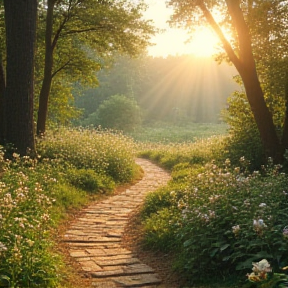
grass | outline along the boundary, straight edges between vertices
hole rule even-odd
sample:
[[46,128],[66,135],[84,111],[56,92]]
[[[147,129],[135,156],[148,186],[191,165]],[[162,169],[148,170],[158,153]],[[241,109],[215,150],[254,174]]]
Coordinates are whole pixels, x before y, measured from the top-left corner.
[[136,141],[142,143],[154,143],[169,144],[173,143],[194,142],[198,140],[209,138],[213,135],[215,136],[219,135],[223,135],[227,134],[227,125],[224,123],[214,124],[216,123],[190,123],[174,124],[159,122],[144,126],[129,134]]

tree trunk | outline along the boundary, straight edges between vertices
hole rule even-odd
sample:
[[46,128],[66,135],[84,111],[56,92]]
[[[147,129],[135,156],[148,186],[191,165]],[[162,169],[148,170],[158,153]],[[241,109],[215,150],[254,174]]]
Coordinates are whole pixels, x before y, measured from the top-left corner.
[[248,100],[256,123],[258,128],[265,152],[266,157],[273,157],[274,162],[278,163],[282,162],[281,147],[280,143],[273,120],[272,114],[269,110],[266,104],[261,86],[259,82],[255,66],[253,67],[248,67],[242,71],[238,71],[242,78]]
[[20,155],[35,154],[35,147],[33,123],[33,109],[34,87],[34,50],[36,35],[37,5],[38,0],[4,0],[6,33],[7,53],[6,83],[5,96],[7,129],[6,138],[7,143],[11,143]]
[[3,64],[2,60],[2,56],[0,54],[0,144],[4,144],[5,137],[6,133],[6,128],[5,109],[5,103],[4,99],[5,87],[6,86],[5,81],[5,76]]
[[283,153],[281,151],[281,144],[277,134],[272,115],[265,102],[264,96],[258,77],[253,54],[249,28],[246,23],[240,5],[240,0],[226,0],[227,7],[237,34],[239,49],[239,55],[236,55],[235,51],[225,37],[221,29],[216,22],[211,13],[207,8],[203,0],[198,0],[197,4],[202,11],[208,22],[217,34],[223,45],[223,47],[227,54],[230,60],[234,65],[241,77],[243,82],[248,100],[258,128],[263,146],[265,151],[266,157],[272,157],[277,164],[283,161]]
[[40,136],[45,134],[46,126],[46,122],[48,110],[48,104],[49,96],[51,88],[52,80],[53,58],[53,52],[54,48],[52,44],[53,22],[53,16],[54,10],[55,0],[48,0],[48,4],[46,20],[45,44],[45,57],[44,76],[40,93],[39,98],[38,118],[37,121],[37,135]]

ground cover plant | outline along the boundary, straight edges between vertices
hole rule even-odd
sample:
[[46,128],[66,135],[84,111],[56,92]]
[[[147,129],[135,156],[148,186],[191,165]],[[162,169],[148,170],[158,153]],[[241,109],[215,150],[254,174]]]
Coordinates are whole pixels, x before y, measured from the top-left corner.
[[117,184],[131,181],[137,171],[134,161],[133,142],[128,138],[110,131],[69,130],[64,128],[57,131],[49,131],[46,137],[38,143],[38,156],[35,160],[28,157],[21,157],[14,152],[10,160],[6,159],[1,149],[0,162],[0,231],[0,287],[48,287],[70,287],[63,283],[66,272],[62,259],[55,250],[54,231],[64,218],[68,209],[80,207],[89,201],[91,195],[96,195],[112,191]]
[[232,165],[230,161],[224,159],[228,146],[225,137],[214,137],[194,143],[147,146],[140,154],[159,163],[172,171],[172,180],[168,186],[148,195],[142,212],[143,224],[145,228],[145,244],[148,248],[170,252],[176,254],[175,268],[186,280],[188,285],[203,284],[215,287],[215,283],[230,287],[254,287],[255,283],[249,282],[245,275],[251,271],[252,263],[264,258],[268,260],[276,273],[288,264],[287,214],[288,210],[288,178],[281,166],[275,166],[271,160],[256,171],[251,171],[251,162],[243,157],[238,161],[239,166]]

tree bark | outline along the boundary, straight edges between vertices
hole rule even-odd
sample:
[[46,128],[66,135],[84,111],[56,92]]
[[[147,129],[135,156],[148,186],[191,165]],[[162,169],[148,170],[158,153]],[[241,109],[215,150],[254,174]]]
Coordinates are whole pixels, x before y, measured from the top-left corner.
[[35,147],[33,123],[33,109],[34,87],[34,50],[36,35],[37,5],[38,0],[4,0],[7,52],[6,83],[5,96],[7,129],[6,138],[7,143],[11,143],[20,155],[35,154]]
[[2,56],[0,54],[0,144],[4,144],[5,137],[6,135],[6,130],[5,103],[4,99],[5,87],[6,86],[5,81],[5,74],[2,60]]
[[45,134],[46,126],[46,122],[48,110],[48,104],[49,96],[51,88],[52,80],[53,58],[53,52],[54,48],[52,43],[53,25],[53,19],[55,0],[48,0],[48,4],[46,20],[45,44],[45,57],[44,72],[44,76],[40,93],[39,98],[38,118],[37,121],[37,135],[40,136]]

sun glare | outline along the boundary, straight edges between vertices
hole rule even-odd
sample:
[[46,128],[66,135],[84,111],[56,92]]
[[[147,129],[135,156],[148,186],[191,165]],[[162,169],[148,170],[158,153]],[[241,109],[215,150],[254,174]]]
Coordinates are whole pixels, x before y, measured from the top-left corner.
[[217,46],[219,47],[218,43],[219,41],[217,37],[213,31],[207,27],[199,28],[193,33],[191,42],[186,44],[186,42],[189,37],[186,30],[182,29],[175,29],[168,26],[167,21],[173,10],[167,8],[164,1],[148,0],[144,0],[149,4],[149,8],[145,15],[146,19],[152,19],[158,28],[165,29],[166,32],[155,35],[151,40],[156,45],[149,47],[148,52],[151,55],[155,57],[161,56],[166,57],[169,55],[193,54],[197,57],[210,57],[218,51]]
[[207,28],[202,28],[196,31],[195,31],[192,37],[192,41],[188,44],[187,45],[187,51],[190,51],[191,54],[193,54],[198,57],[209,57],[216,53],[218,44],[219,41],[217,37],[212,31]]

